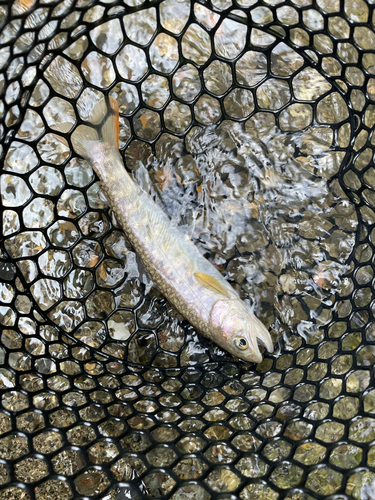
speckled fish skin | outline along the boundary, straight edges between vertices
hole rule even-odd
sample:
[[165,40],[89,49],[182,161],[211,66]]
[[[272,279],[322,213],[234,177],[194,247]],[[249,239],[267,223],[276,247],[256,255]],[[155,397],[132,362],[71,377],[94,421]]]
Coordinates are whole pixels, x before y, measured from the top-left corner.
[[[273,344],[269,332],[239,297],[237,293],[212,264],[202,256],[196,247],[178,228],[173,225],[168,217],[152,198],[137,185],[126,171],[115,141],[108,142],[108,132],[98,132],[99,140],[95,140],[95,135],[89,127],[81,124],[74,133],[72,139],[75,150],[89,161],[101,181],[102,188],[118,222],[139,256],[153,281],[165,296],[194,327],[225,350],[236,356],[248,361],[260,362],[262,359],[257,340],[266,346],[269,351],[273,351]],[[210,276],[218,287],[214,288],[196,277],[201,274]],[[239,346],[238,339],[243,339]]]

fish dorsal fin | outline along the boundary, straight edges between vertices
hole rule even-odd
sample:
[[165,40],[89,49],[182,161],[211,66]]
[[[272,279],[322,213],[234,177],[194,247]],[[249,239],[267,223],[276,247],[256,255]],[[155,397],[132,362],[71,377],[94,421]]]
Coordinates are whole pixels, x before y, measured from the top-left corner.
[[195,273],[194,275],[198,282],[204,286],[208,289],[212,291],[212,289],[213,289],[218,292],[229,298],[230,298],[230,295],[227,290],[222,284],[219,280],[212,276],[204,273]]

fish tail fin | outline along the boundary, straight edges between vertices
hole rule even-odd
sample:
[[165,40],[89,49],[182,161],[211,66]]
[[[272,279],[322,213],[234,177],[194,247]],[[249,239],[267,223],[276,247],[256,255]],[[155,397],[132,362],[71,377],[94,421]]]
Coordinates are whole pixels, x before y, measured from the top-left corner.
[[119,110],[117,102],[114,98],[110,97],[101,99],[95,106],[87,125],[86,124],[80,125],[75,129],[71,137],[73,147],[76,153],[88,160],[90,159],[95,145],[102,143],[106,144],[118,150],[119,146]]

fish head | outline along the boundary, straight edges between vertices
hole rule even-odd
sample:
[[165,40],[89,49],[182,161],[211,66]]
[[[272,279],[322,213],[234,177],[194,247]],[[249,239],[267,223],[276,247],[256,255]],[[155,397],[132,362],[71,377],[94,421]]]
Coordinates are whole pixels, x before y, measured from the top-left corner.
[[233,355],[243,360],[258,363],[262,361],[262,354],[259,348],[259,343],[265,346],[269,352],[273,352],[273,343],[269,332],[259,319],[252,313],[245,303],[238,299],[229,299],[227,300],[220,300],[215,303],[211,311],[210,320],[211,325],[215,333],[213,339],[218,345]]

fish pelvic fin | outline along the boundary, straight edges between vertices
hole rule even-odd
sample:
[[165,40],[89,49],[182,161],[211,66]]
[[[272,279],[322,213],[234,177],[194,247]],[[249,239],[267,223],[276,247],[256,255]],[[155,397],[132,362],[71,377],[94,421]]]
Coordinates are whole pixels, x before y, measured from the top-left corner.
[[95,106],[91,116],[87,124],[79,125],[72,134],[71,138],[74,151],[86,160],[90,160],[96,144],[106,144],[118,150],[119,146],[119,110],[117,102],[112,96],[108,98],[104,97]]

